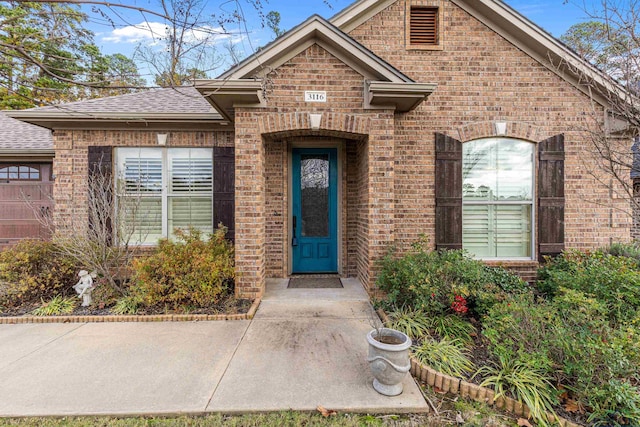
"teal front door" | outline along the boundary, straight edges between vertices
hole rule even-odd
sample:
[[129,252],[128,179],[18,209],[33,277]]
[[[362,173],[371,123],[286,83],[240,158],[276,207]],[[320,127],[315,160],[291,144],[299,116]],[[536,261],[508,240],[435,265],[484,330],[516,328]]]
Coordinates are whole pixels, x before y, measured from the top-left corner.
[[338,271],[337,216],[337,182],[338,178],[337,167],[337,150],[333,148],[295,148],[292,153],[292,267],[293,273],[334,273]]

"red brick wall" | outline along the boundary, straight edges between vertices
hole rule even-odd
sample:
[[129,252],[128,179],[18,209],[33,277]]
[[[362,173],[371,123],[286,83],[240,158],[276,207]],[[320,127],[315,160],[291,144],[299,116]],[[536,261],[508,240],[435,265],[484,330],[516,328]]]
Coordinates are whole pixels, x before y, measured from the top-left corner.
[[478,132],[469,136],[463,131],[470,125],[484,123],[488,129],[494,120],[510,122],[510,130],[522,125],[533,125],[538,131],[530,136],[534,143],[559,133],[565,133],[566,155],[566,243],[568,247],[587,249],[608,244],[610,240],[629,240],[630,221],[627,200],[610,198],[608,189],[590,175],[595,168],[592,160],[585,154],[590,153],[589,138],[581,130],[589,127],[593,116],[602,117],[601,109],[592,114],[593,106],[585,95],[486,26],[449,1],[444,1],[443,50],[406,50],[404,40],[405,2],[401,0],[353,30],[351,36],[416,81],[438,83],[437,90],[414,112],[396,115],[395,132],[396,241],[405,246],[423,233],[431,237],[434,232],[434,132],[442,132],[464,141],[481,136]]
[[366,141],[354,141],[347,145],[347,192],[346,196],[347,214],[346,228],[347,250],[346,275],[358,277],[363,284],[368,284],[369,275],[367,259],[369,251],[368,232],[367,200],[368,178],[368,145]]
[[288,156],[287,141],[279,140],[265,140],[265,158],[266,164],[265,169],[266,237],[266,277],[286,277],[288,264],[288,178]]
[[[281,112],[299,111],[302,105],[307,112],[312,110],[337,112],[342,111],[362,111],[363,103],[362,99],[364,87],[363,76],[355,71],[321,47],[314,44],[272,72],[268,76],[270,89],[266,93],[268,107],[276,107]],[[304,90],[327,91],[327,102],[307,104],[304,103]]]
[[197,132],[181,131],[177,132],[155,131],[107,130],[56,130],[53,135],[54,139],[54,148],[56,153],[53,165],[53,172],[55,176],[54,193],[55,206],[54,211],[56,222],[59,226],[71,227],[76,226],[85,228],[87,219],[87,190],[88,146],[139,147],[147,146],[152,147],[158,147],[156,133],[168,133],[167,146],[172,147],[199,147],[234,146],[234,136],[232,132]]

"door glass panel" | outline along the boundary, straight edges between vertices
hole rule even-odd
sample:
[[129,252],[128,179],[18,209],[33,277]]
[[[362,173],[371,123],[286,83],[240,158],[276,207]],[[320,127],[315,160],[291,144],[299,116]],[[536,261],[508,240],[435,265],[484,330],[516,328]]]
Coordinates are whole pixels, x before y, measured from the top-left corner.
[[303,154],[301,157],[301,207],[302,237],[329,237],[329,154]]

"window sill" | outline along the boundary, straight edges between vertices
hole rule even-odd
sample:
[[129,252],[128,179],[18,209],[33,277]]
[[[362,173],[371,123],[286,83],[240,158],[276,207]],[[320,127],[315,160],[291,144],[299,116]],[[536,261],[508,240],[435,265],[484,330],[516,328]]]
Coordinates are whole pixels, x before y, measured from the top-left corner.
[[506,266],[515,267],[520,266],[525,267],[538,266],[539,262],[536,260],[530,259],[478,259],[487,265],[497,267],[502,266]]

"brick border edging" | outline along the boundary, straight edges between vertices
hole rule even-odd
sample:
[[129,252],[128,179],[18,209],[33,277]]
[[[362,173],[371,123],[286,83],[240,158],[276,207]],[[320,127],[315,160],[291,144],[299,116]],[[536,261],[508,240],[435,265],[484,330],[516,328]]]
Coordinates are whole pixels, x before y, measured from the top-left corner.
[[256,298],[253,302],[247,313],[239,314],[217,314],[213,315],[205,314],[177,314],[155,315],[92,315],[70,316],[32,316],[32,315],[5,317],[0,317],[0,324],[50,323],[103,323],[126,322],[151,322],[208,321],[231,320],[251,320],[254,316],[261,302],[261,298]]
[[[501,410],[508,412],[520,417],[529,418],[530,414],[530,410],[526,405],[506,396],[501,396],[496,400],[494,390],[471,383],[465,381],[451,376],[446,375],[422,364],[412,357],[410,371],[413,376],[423,382],[432,387],[436,387],[442,391],[468,398],[478,402],[482,402]],[[583,426],[558,416],[557,418],[552,413],[547,413],[547,417],[550,422],[558,421],[561,427],[583,427]]]
[[[494,390],[471,383],[465,381],[439,372],[427,366],[422,364],[416,358],[410,357],[411,367],[410,372],[413,377],[425,383],[430,386],[452,394],[471,399],[475,401],[485,403],[496,408],[528,419],[530,415],[530,410],[528,406],[513,399],[505,396],[501,396],[496,400]],[[552,414],[547,412],[547,417],[550,422],[558,421],[561,427],[585,427],[581,425]],[[384,324],[390,320],[382,309],[377,309],[377,313]]]

